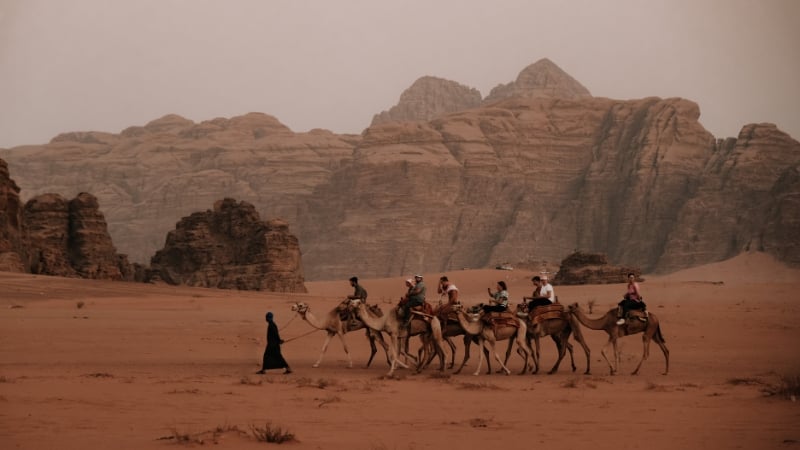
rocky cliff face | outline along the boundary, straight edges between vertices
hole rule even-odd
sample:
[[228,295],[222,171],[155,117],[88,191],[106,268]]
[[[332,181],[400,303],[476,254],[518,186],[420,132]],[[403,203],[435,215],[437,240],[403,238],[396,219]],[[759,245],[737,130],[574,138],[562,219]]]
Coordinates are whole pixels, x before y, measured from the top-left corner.
[[80,193],[77,197],[69,201],[57,194],[43,194],[35,197],[26,203],[24,211],[24,221],[29,237],[28,245],[31,256],[30,273],[95,279],[132,280],[135,276],[135,269],[131,268],[126,256],[118,254],[112,243],[104,217],[100,211],[98,201],[92,194]]
[[372,126],[387,122],[406,121],[427,121],[445,114],[465,110],[479,106],[482,101],[481,93],[476,89],[467,87],[456,82],[434,77],[426,76],[417,80],[406,90],[402,93],[398,104],[390,109],[375,115],[372,121]]
[[667,271],[717,261],[749,249],[761,249],[791,264],[800,262],[800,204],[800,144],[770,124],[746,125],[738,137],[718,141],[699,124],[700,108],[689,100],[652,98],[623,101],[585,96],[578,88],[574,98],[517,95],[427,121],[380,123],[357,135],[338,135],[322,130],[295,134],[270,116],[260,114],[196,123],[172,115],[116,134],[76,133],[60,136],[48,145],[0,151],[16,174],[23,193],[93,191],[108,208],[109,228],[116,244],[136,261],[148,261],[177,220],[223,197],[242,199],[269,217],[281,217],[292,224],[302,245],[305,276],[312,280],[346,278],[355,273],[365,277],[395,276],[420,271],[442,271],[466,267],[491,267],[502,261],[559,261],[576,250],[607,254],[610,261],[640,267],[644,272]]
[[23,224],[23,206],[19,197],[20,189],[10,176],[6,161],[0,159],[0,271],[25,272],[25,265],[22,261],[26,259],[27,252]]
[[289,232],[287,223],[279,219],[263,222],[252,204],[227,198],[214,203],[214,209],[195,213],[181,219],[174,230],[169,233],[164,248],[158,251],[151,261],[151,274],[171,284],[249,290],[263,290],[283,292],[306,292],[305,288],[298,239]]

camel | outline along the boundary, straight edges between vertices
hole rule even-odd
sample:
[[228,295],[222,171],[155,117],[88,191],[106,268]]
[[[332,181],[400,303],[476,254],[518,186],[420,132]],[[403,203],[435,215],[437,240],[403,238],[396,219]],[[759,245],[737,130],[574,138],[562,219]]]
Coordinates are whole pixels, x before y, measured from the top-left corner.
[[387,363],[390,363],[388,346],[380,333],[372,330],[367,327],[361,322],[356,326],[341,320],[337,309],[335,308],[330,311],[321,319],[315,316],[311,311],[310,305],[300,302],[293,305],[291,310],[296,312],[307,322],[313,327],[322,330],[326,331],[327,335],[323,344],[320,356],[313,366],[315,368],[319,367],[323,359],[324,355],[333,336],[338,336],[342,343],[348,362],[347,367],[352,369],[353,363],[345,338],[345,334],[359,329],[366,328],[371,348],[371,353],[368,361],[365,367],[369,367],[377,351],[375,343],[377,339],[385,351],[387,356]]
[[[517,304],[516,315],[526,321],[527,329],[526,341],[530,347],[532,339],[535,343],[535,347],[532,347],[533,365],[532,374],[538,373],[540,352],[540,337],[550,336],[557,346],[558,358],[555,364],[547,374],[553,374],[557,371],[565,354],[565,350],[569,351],[571,366],[574,373],[577,369],[574,362],[573,347],[569,342],[570,335],[574,333],[575,340],[579,342],[583,348],[586,356],[586,370],[584,374],[590,374],[590,351],[573,316],[566,312],[559,318],[546,319],[537,324],[533,322],[532,318],[527,309],[527,303]],[[505,362],[509,359],[511,348],[510,343],[506,353]]]
[[[486,326],[482,320],[471,321],[467,314],[460,305],[456,305],[455,309],[459,323],[465,332],[465,356],[464,360],[456,373],[459,373],[466,363],[469,357],[469,352],[468,347],[473,337],[476,337],[482,349],[486,349],[490,354],[494,354],[496,359],[500,365],[503,372],[508,376],[511,372],[503,362],[496,350],[496,341],[501,340],[510,340],[514,339],[518,345],[517,351],[524,360],[524,365],[521,374],[527,372],[528,356],[531,352],[524,338],[527,332],[527,328],[525,322],[516,318],[519,328],[509,325],[497,325],[497,331],[492,327]],[[484,357],[484,352],[481,350],[478,366],[473,375],[479,375]]]
[[[657,343],[663,352],[666,363],[666,368],[663,374],[667,376],[669,368],[669,351],[665,344],[665,340],[660,329],[659,321],[655,314],[649,313],[646,323],[634,318],[628,319],[624,325],[617,325],[617,308],[613,308],[601,317],[594,319],[587,317],[579,305],[576,303],[569,305],[568,310],[580,323],[590,329],[604,331],[609,335],[609,339],[602,349],[601,353],[609,365],[611,375],[615,374],[619,368],[620,356],[617,345],[618,338],[643,332],[643,352],[642,357],[632,374],[637,375],[643,362],[649,355],[649,344],[651,340]],[[613,346],[614,356],[614,365],[607,356],[606,351],[609,344]]]
[[[385,313],[381,316],[376,315],[374,312],[367,308],[365,304],[359,300],[352,300],[351,303],[354,307],[358,318],[368,327],[373,330],[387,333],[390,338],[390,369],[387,376],[392,376],[395,370],[397,365],[407,368],[409,367],[398,359],[398,353],[403,351],[398,344],[398,340],[401,334],[406,335],[406,330],[402,320],[398,317],[396,308],[392,308],[389,312]],[[441,324],[437,317],[430,317],[430,325],[425,327],[433,340],[434,351],[440,356],[441,365],[440,370],[444,370],[444,356],[442,348],[443,342]],[[412,326],[417,325],[421,321],[412,320]],[[417,365],[417,371],[421,370],[421,366]]]

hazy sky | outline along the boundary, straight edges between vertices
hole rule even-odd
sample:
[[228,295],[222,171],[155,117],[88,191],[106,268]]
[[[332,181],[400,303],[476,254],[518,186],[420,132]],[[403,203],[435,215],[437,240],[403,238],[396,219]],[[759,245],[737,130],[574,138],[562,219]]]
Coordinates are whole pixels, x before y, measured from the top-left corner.
[[255,111],[271,114],[296,132],[322,127],[337,132],[359,133],[369,125],[373,115],[396,104],[402,91],[420,77],[431,74],[477,88],[485,97],[494,86],[514,80],[524,67],[546,56],[598,96],[625,99],[651,96],[688,98],[700,104],[702,124],[717,137],[736,136],[744,123],[771,122],[800,140],[800,0],[588,0],[582,1],[360,0],[0,0],[0,147],[45,143],[60,132],[97,130],[117,133],[129,126],[140,125],[172,112],[197,122]]

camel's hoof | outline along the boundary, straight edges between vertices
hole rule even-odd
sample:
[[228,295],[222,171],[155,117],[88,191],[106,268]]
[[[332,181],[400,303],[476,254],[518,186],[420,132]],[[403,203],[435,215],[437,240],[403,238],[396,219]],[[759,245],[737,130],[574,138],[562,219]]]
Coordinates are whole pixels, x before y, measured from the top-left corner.
[[318,368],[320,364],[315,364],[311,367],[314,368]]

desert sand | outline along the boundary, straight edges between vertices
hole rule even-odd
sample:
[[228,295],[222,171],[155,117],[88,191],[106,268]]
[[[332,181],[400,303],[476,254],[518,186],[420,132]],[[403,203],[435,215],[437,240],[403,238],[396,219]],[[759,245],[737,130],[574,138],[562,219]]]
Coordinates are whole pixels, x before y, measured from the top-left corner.
[[[670,354],[670,371],[664,376],[664,357],[655,343],[638,376],[629,375],[642,355],[641,335],[621,338],[621,373],[612,376],[600,352],[606,340],[605,332],[582,329],[591,351],[591,374],[585,376],[586,357],[574,340],[576,373],[565,360],[556,374],[545,374],[556,360],[555,344],[543,339],[540,373],[519,375],[523,361],[514,353],[508,363],[514,374],[472,374],[478,361],[476,350],[462,374],[439,373],[437,363],[420,373],[401,368],[390,379],[383,349],[366,369],[369,347],[362,330],[346,335],[355,365],[348,370],[340,341],[333,339],[320,367],[313,368],[325,336],[291,312],[293,302],[307,302],[319,315],[333,308],[351,289],[347,281],[306,283],[309,294],[279,294],[80,280],[0,272],[0,449],[149,449],[207,445],[230,449],[263,448],[266,444],[251,437],[251,427],[292,433],[296,441],[282,445],[299,449],[530,449],[664,449],[685,448],[743,449],[800,448],[800,403],[788,395],[774,395],[783,378],[800,376],[800,270],[786,268],[764,254],[751,253],[727,261],[662,276],[645,275],[641,286],[650,311],[658,315]],[[486,288],[506,279],[514,303],[531,292],[530,271],[468,270],[445,273],[460,289],[464,304],[486,301]],[[554,286],[561,303],[593,304],[592,318],[615,306],[626,287],[621,284],[594,286]],[[265,343],[265,311],[272,311],[286,341],[282,351],[295,372],[286,376],[279,370],[256,376]],[[403,292],[402,278],[362,280],[371,302],[389,308]],[[435,286],[440,273],[425,273],[430,300],[436,301]],[[457,339],[457,365],[463,356],[461,340]]]

